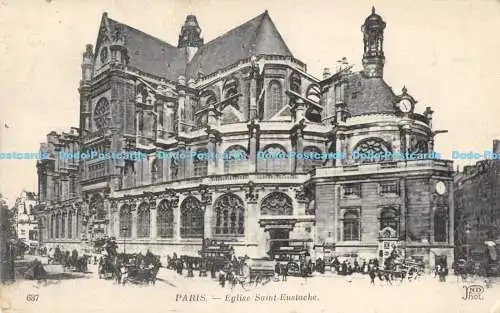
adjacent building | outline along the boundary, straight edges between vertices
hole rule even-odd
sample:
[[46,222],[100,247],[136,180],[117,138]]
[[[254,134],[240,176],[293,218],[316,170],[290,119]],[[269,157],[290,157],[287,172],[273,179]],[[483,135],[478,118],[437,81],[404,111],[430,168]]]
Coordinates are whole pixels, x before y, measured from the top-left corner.
[[34,209],[37,204],[37,195],[33,192],[23,190],[20,195],[16,198],[13,209],[16,213],[15,218],[15,228],[17,235],[18,239],[30,246],[30,248],[34,248],[38,247],[38,234],[39,236],[38,222],[36,219]]
[[[294,56],[266,12],[208,42],[204,41],[196,16],[189,15],[181,29],[177,46],[171,45],[103,14],[95,48],[88,44],[83,56],[80,96],[80,124],[77,134],[48,137],[50,151],[93,151],[103,156],[110,152],[128,152],[128,156],[120,158],[97,157],[66,163],[55,158],[38,163],[41,201],[40,217],[44,222],[44,240],[47,245],[60,245],[68,249],[108,236],[117,238],[121,249],[125,244],[127,251],[143,251],[149,249],[158,254],[197,254],[203,238],[215,238],[229,241],[239,255],[264,256],[270,249],[297,244],[305,245],[316,257],[329,253],[384,259],[395,246],[402,252],[433,264],[437,261],[452,264],[454,237],[452,162],[433,158],[434,134],[431,108],[420,108],[406,88],[396,94],[383,79],[384,62],[383,35],[386,24],[373,8],[362,28],[363,70],[355,73],[346,62],[333,73],[326,68],[322,79],[308,75],[306,65]],[[222,158],[179,157],[188,154],[207,155],[227,152]],[[286,157],[291,152],[319,156],[329,154],[331,158]],[[353,151],[358,155],[384,155],[377,159],[353,159]],[[182,152],[176,157],[164,158],[157,152]],[[404,160],[389,155],[397,152],[414,156]],[[140,152],[146,157],[132,158],[133,152]]]
[[[478,162],[474,165],[464,167],[462,172],[458,172],[455,177],[455,216],[456,232],[455,236],[456,250],[456,258],[479,261],[492,258],[496,261],[497,250],[500,243],[500,159],[485,159]],[[493,140],[492,153],[500,154],[500,140]]]

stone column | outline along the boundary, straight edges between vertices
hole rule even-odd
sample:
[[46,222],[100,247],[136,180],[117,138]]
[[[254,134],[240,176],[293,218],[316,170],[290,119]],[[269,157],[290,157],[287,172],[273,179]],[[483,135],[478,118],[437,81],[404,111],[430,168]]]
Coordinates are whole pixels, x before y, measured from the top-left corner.
[[208,205],[206,205],[204,209],[205,209],[204,218],[204,237],[207,238],[211,238],[213,233],[212,228],[213,208],[212,204]]
[[[296,146],[295,148],[297,153],[302,153],[303,151],[303,130],[302,128],[298,128],[296,132]],[[304,162],[303,158],[299,159],[295,157],[291,160],[296,164],[291,168],[296,170],[296,172],[301,173],[303,172],[303,168]]]
[[245,213],[245,227],[246,241],[250,243],[256,243],[258,239],[259,224],[258,221],[258,210],[256,202],[247,201],[247,209]]
[[249,93],[250,93],[249,97],[250,102],[249,109],[249,120],[257,119],[258,116],[257,111],[257,83],[256,72],[254,76],[253,74],[250,80],[250,88]]
[[[132,209],[132,220],[131,235],[130,239],[136,239],[137,237],[137,226],[138,218],[137,214],[138,208],[138,204],[136,204]],[[138,203],[140,203],[139,201]]]
[[340,231],[341,227],[339,227],[340,217],[339,219],[340,201],[341,189],[340,191],[341,186],[339,185],[334,185],[334,204],[333,202],[334,210],[334,221],[333,228],[334,242],[336,243],[340,240],[341,236]]
[[300,122],[304,117],[305,113],[305,104],[303,99],[299,98],[295,101],[295,115],[294,117],[296,122]]
[[347,155],[347,149],[344,149],[344,143],[345,135],[342,133],[337,133],[336,140],[336,150],[335,152],[340,154],[341,153],[346,153],[346,157],[344,158],[342,158],[335,164],[340,166],[345,164],[347,160],[351,161],[351,156],[349,155]]
[[173,207],[174,218],[173,227],[173,238],[177,241],[179,241],[181,239],[180,232],[181,220],[181,216],[180,205]]
[[214,175],[218,173],[217,168],[218,159],[215,157],[217,152],[217,138],[215,133],[211,132],[208,135],[208,153],[209,155],[207,172],[209,176]]
[[448,238],[448,244],[454,244],[454,231],[455,227],[454,222],[454,190],[453,183],[450,181],[448,184],[447,189],[449,190],[448,195],[448,209],[447,207],[448,213],[448,223],[449,227],[448,229],[449,233]]
[[259,160],[257,158],[258,142],[259,130],[258,125],[252,123],[248,125],[249,133],[249,153],[248,157],[249,171],[251,173],[253,173],[257,172],[258,164]]
[[157,236],[157,211],[156,202],[153,202],[151,206],[150,204],[150,238],[153,238],[151,239],[156,240]]
[[408,242],[408,239],[406,235],[407,234],[406,230],[408,221],[408,217],[406,205],[406,183],[405,178],[401,178],[399,182],[400,198],[401,199],[400,216],[399,237],[404,236],[405,240],[405,242]]
[[[187,176],[185,176],[186,168],[186,159],[179,158],[178,161],[178,172],[177,179],[183,179]],[[188,152],[184,150],[186,147],[184,142],[180,141],[178,143],[178,148],[179,154],[183,152]]]
[[[178,101],[177,120],[177,128],[178,132],[186,132],[185,127],[186,126],[183,126],[182,122],[186,122],[185,117],[181,116],[181,112],[185,112],[186,105],[186,97],[185,90],[179,90],[178,95]],[[188,103],[187,103],[188,106],[190,104]]]

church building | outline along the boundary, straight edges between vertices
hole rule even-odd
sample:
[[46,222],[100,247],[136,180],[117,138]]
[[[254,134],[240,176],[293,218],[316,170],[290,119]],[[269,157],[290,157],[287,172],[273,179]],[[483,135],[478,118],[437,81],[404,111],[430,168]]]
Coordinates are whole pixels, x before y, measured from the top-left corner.
[[[362,58],[363,70],[355,72],[346,63],[334,72],[326,71],[321,79],[308,74],[306,65],[295,57],[281,36],[267,11],[206,43],[195,15],[187,16],[175,46],[113,19],[104,12],[95,46],[88,45],[83,55],[80,95],[80,126],[69,134],[51,134],[51,143],[42,145],[51,157],[38,163],[40,203],[38,213],[45,244],[72,250],[104,237],[116,237],[120,249],[132,252],[151,251],[164,257],[173,253],[197,255],[204,237],[222,240],[234,246],[236,254],[262,258],[270,250],[285,246],[304,245],[314,257],[353,255],[362,258],[386,258],[393,248],[431,265],[441,261],[450,266],[453,260],[453,203],[452,162],[433,157],[434,134],[431,109],[419,107],[407,88],[396,94],[383,79],[385,58],[383,46],[386,22],[373,10],[364,22],[360,36],[364,47]],[[101,156],[114,152],[140,152],[141,158],[80,158],[75,162],[57,160],[61,151],[78,152],[92,151]],[[292,153],[319,156],[315,158],[287,157]],[[180,156],[223,154],[222,158]],[[175,157],[159,157],[166,152]]]

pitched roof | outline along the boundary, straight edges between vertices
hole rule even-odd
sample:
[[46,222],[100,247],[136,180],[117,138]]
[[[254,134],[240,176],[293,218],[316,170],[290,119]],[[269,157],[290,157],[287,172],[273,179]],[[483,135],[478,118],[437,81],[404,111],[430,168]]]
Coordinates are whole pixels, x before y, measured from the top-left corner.
[[283,39],[279,33],[266,10],[265,12],[207,43],[199,49],[189,64],[187,69],[186,76],[191,77],[195,77],[200,72],[206,75],[210,74],[220,69],[235,63],[239,60],[247,58],[253,55],[266,54],[270,54],[288,56],[293,56]]
[[125,36],[125,45],[128,50],[129,60],[129,65],[147,73],[176,81],[181,74],[190,77],[196,77],[200,72],[207,75],[253,55],[266,54],[289,56],[293,56],[271,19],[267,11],[220,36],[200,47],[192,60],[188,63],[186,52],[183,48],[178,48],[132,27],[109,18],[105,12],[102,20],[107,22],[111,31],[117,26],[121,26]]
[[158,76],[165,77],[168,79],[177,81],[180,75],[184,75],[186,67],[186,56],[182,50],[163,41],[127,25],[108,18],[108,21],[111,28],[118,24],[123,27],[125,38],[125,45],[128,49],[129,61],[129,65],[147,73]]
[[362,71],[360,72],[354,73],[349,77],[348,86],[346,92],[346,98],[347,110],[351,116],[374,113],[395,113],[394,104],[396,100],[396,96],[392,90],[382,78],[367,78]]

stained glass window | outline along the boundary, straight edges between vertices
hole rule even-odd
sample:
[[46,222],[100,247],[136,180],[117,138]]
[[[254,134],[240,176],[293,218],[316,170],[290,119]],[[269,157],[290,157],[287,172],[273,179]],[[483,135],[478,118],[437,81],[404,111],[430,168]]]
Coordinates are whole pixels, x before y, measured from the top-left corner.
[[147,203],[142,203],[139,207],[137,213],[137,237],[140,238],[146,238],[150,236],[150,213],[149,204]]
[[386,142],[381,139],[377,138],[371,138],[360,141],[353,151],[353,157],[355,157],[357,161],[366,162],[374,162],[385,161],[389,160],[388,155],[386,158],[386,152],[390,152],[389,146]]
[[169,207],[167,201],[163,200],[158,206],[157,217],[157,225],[158,237],[163,238],[173,238],[173,229],[174,217],[173,208]]
[[227,149],[226,152],[227,157],[224,161],[224,173],[244,173],[248,171],[248,157],[247,152],[245,148],[241,146],[234,146]]
[[120,210],[119,217],[119,221],[120,233],[122,238],[130,238],[132,235],[132,215],[130,206],[125,204]]
[[242,200],[237,196],[233,194],[226,194],[217,199],[214,205],[214,211],[216,216],[215,227],[215,235],[244,235],[244,204]]
[[206,176],[208,171],[208,160],[207,156],[208,150],[206,149],[199,149],[198,151],[197,149],[197,154],[194,158],[193,160],[194,166],[194,177],[197,177]]
[[292,201],[289,196],[281,192],[273,192],[265,197],[262,201],[261,208],[261,215],[293,215],[293,208]]
[[95,108],[94,111],[94,120],[97,131],[98,130],[102,129],[102,128],[107,126],[110,118],[110,106],[108,100],[105,98],[101,98],[97,103]]
[[270,118],[272,117],[281,109],[282,105],[282,89],[281,84],[277,81],[271,81],[268,88],[269,92],[267,108],[267,117]]
[[[322,152],[319,148],[312,146],[308,146],[303,149],[304,156],[308,154],[308,158],[304,157],[303,169],[305,173],[317,167],[321,167],[323,163],[323,161],[320,157]],[[319,155],[315,154],[318,153]]]
[[290,164],[289,159],[286,154],[286,150],[282,146],[275,144],[267,147],[261,152],[263,152],[261,156],[258,156],[259,168],[259,172],[275,173],[290,172]]
[[193,196],[187,198],[182,202],[181,207],[181,223],[180,234],[182,238],[202,238],[203,227],[204,219],[204,213],[201,207],[200,201]]

